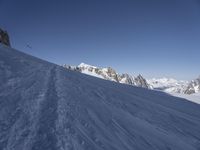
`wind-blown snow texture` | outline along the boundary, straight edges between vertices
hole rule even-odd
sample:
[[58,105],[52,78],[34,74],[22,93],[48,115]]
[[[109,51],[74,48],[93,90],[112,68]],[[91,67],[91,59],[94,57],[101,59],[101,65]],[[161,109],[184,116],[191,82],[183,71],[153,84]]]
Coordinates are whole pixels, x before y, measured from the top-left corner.
[[103,80],[66,69],[22,53],[7,47],[0,45],[0,150],[157,150],[196,150],[200,149],[200,105],[159,92]]

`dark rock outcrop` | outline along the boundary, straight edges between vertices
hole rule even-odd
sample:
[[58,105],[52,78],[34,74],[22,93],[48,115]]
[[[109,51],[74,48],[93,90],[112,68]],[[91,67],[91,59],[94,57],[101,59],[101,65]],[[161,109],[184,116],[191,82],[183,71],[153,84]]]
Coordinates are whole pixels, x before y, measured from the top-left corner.
[[126,73],[125,73],[120,76],[121,78],[120,77],[121,81],[122,81],[126,84],[133,85],[135,85],[134,81],[134,77],[133,77],[130,75]]
[[140,75],[139,75],[135,78],[135,82],[137,86],[145,88],[148,88],[149,86],[146,80],[147,79],[145,79]]
[[8,31],[5,31],[0,28],[0,43],[2,43],[10,47],[11,46],[10,43],[9,36],[7,32]]
[[191,81],[184,92],[186,94],[191,94],[198,93],[200,90],[200,77],[196,79],[192,81]]

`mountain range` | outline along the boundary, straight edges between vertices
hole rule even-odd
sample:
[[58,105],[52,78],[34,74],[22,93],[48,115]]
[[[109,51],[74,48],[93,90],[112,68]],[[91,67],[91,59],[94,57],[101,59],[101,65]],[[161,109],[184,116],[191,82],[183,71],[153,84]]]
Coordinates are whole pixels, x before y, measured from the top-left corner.
[[200,91],[200,77],[190,82],[188,81],[178,80],[171,78],[162,78],[158,79],[156,78],[150,79],[146,79],[141,75],[139,75],[135,77],[131,75],[126,73],[120,74],[116,72],[113,68],[109,67],[103,68],[90,65],[83,63],[81,63],[81,64],[77,66],[73,66],[64,64],[63,67],[68,69],[80,72],[85,74],[112,81],[124,84],[126,84],[141,87],[149,89],[151,89],[163,91],[169,93],[177,93],[190,94],[199,93]]
[[81,64],[77,66],[63,65],[63,67],[64,67],[71,70],[78,71],[85,74],[93,76],[104,79],[120,83],[136,86],[150,89],[152,88],[147,82],[141,75],[134,77],[126,73],[122,74],[117,73],[114,69],[110,67],[104,68],[94,66],[83,63],[81,63]]

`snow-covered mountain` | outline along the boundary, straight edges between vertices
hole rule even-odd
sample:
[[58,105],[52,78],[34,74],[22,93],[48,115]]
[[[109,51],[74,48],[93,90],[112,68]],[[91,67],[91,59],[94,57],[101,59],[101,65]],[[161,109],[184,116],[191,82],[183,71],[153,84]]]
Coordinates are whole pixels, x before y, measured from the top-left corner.
[[188,87],[188,81],[177,80],[172,78],[160,78],[158,79],[155,78],[147,80],[148,84],[150,84],[153,88],[154,89],[159,90],[170,93],[184,93],[184,90],[185,92],[187,85]]
[[177,80],[170,78],[163,78],[157,79],[155,78],[147,80],[148,84],[152,86],[153,88],[154,89],[163,91],[169,93],[175,93],[190,94],[199,93],[200,91],[200,77],[196,79],[191,81],[191,82],[179,80]]
[[140,87],[147,88],[151,89],[151,86],[147,83],[146,79],[139,75],[136,77],[134,77],[126,73],[125,74],[121,74],[117,73],[114,69],[110,68],[112,67],[102,68],[90,65],[83,63],[81,63],[81,64],[77,66],[64,65],[62,66],[68,69],[78,71],[85,74],[93,76],[104,79],[117,82],[120,83],[136,86]]
[[135,150],[196,150],[200,149],[200,105],[191,102],[184,99],[171,96],[165,93],[127,85],[100,79],[67,69],[20,52],[0,44],[0,142],[0,150]]
[[179,93],[188,94],[199,93],[200,91],[200,78],[194,80],[190,82],[181,80],[177,80],[172,78],[158,78],[149,79],[147,80],[140,75],[139,75],[136,77],[133,76],[126,73],[122,74],[117,73],[115,70],[110,67],[104,68],[94,66],[83,63],[81,63],[81,64],[77,66],[63,65],[63,67],[71,70],[76,71],[89,75],[108,80],[113,81],[120,83],[136,86],[145,88],[163,91],[169,93]]
[[188,85],[184,92],[186,94],[190,94],[199,93],[200,91],[200,76],[196,79],[191,81]]

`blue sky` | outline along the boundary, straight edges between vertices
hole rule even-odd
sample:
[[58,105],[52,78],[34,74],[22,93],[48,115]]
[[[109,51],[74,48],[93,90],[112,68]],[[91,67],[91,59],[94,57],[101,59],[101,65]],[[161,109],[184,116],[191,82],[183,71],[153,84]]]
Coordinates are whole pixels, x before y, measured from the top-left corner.
[[60,64],[69,64],[76,65],[82,62],[103,67],[110,66],[121,72],[136,74],[140,73],[147,78],[156,77],[173,77],[173,78],[190,80],[200,75],[199,67],[200,63],[200,0],[107,0],[17,0],[0,0],[0,27],[7,30],[11,37],[11,43],[14,48],[55,63]]

